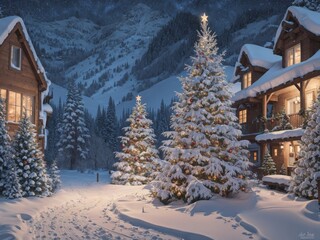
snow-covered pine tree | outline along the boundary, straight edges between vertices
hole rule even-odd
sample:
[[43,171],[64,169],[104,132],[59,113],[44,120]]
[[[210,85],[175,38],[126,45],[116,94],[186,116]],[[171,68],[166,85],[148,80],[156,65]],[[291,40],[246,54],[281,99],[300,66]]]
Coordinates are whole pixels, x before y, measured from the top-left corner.
[[50,195],[50,187],[48,184],[48,175],[47,175],[45,163],[43,159],[43,154],[40,149],[37,142],[37,136],[33,125],[30,120],[24,112],[19,123],[19,127],[14,139],[13,144],[14,158],[16,165],[17,169],[17,173],[22,192],[22,196],[46,196]]
[[8,198],[17,198],[21,197],[21,186],[20,186],[16,171],[16,165],[13,159],[12,150],[10,143],[10,137],[7,131],[6,124],[6,111],[4,101],[1,97],[0,100],[0,195],[2,194]]
[[5,178],[4,176],[6,159],[9,158],[10,148],[10,138],[7,131],[6,122],[6,111],[4,102],[5,100],[0,97],[0,193],[3,191],[3,187]]
[[83,169],[87,166],[86,162],[88,154],[88,141],[90,137],[88,128],[86,126],[84,116],[84,108],[81,95],[79,90],[73,82],[72,82],[69,87],[66,104],[65,105],[63,117],[62,121],[59,125],[60,138],[58,144],[57,143],[59,154],[60,152],[59,160],[63,166],[72,169]]
[[5,180],[4,176],[6,159],[10,157],[9,155],[10,153],[10,137],[7,130],[6,119],[6,115],[5,100],[0,97],[0,195],[3,190],[4,180]]
[[227,82],[222,63],[224,54],[219,54],[216,38],[207,25],[207,17],[204,13],[202,17],[202,28],[199,34],[199,39],[195,46],[196,56],[192,58],[192,66],[187,67],[188,76],[180,79],[182,86],[183,92],[178,94],[179,101],[175,103],[171,120],[172,131],[165,134],[170,140],[164,141],[162,148],[167,163],[154,184],[154,193],[162,202],[167,203],[176,199],[182,199],[190,203],[203,199],[210,199],[214,193],[226,196],[245,189],[247,185],[245,178],[249,173],[248,168],[249,164],[247,148],[249,141],[239,141],[241,130],[235,111],[232,107],[230,87]]
[[320,12],[320,0],[294,0],[292,4],[292,5],[296,6],[305,7],[313,11],[315,11]]
[[285,111],[286,110],[283,110],[278,114],[277,119],[279,119],[279,125],[275,126],[272,130],[273,131],[290,130],[294,128],[293,127],[290,122],[290,120],[288,116]]
[[319,94],[316,101],[313,105],[310,112],[310,118],[308,122],[304,133],[301,139],[301,148],[297,165],[293,173],[293,178],[290,184],[289,191],[299,196],[308,198],[312,199],[318,197],[317,184],[315,177],[315,173],[320,172],[320,94]]
[[2,192],[4,196],[11,199],[14,198],[18,198],[22,197],[23,191],[22,193],[21,186],[19,180],[19,178],[17,173],[17,169],[16,162],[12,159],[8,159],[7,157],[6,161],[4,175],[4,179],[3,192]]
[[130,126],[124,128],[125,134],[121,138],[122,148],[122,152],[116,152],[116,156],[120,161],[114,164],[117,170],[111,176],[113,184],[132,185],[140,185],[148,183],[154,178],[153,176],[159,163],[158,152],[155,147],[155,138],[154,131],[151,126],[153,122],[146,117],[147,114],[145,104],[141,104],[141,97],[137,96],[136,104],[131,114],[127,120],[130,124]]
[[60,187],[61,183],[60,174],[60,170],[58,169],[57,162],[54,160],[51,164],[49,170],[49,174],[51,181],[51,188],[52,192],[54,192]]
[[276,174],[276,165],[268,150],[267,150],[264,156],[263,162],[261,167],[260,168],[263,172],[264,175],[269,175]]

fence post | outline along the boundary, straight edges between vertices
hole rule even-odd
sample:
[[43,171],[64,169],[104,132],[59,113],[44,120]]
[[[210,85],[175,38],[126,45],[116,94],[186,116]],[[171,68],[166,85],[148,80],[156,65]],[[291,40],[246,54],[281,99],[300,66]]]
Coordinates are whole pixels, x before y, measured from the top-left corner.
[[97,171],[96,180],[98,183],[99,181],[99,173]]

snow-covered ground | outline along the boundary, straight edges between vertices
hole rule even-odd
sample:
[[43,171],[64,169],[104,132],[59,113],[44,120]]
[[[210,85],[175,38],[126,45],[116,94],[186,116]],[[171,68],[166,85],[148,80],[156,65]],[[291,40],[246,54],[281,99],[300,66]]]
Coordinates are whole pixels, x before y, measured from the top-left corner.
[[239,194],[238,198],[228,199],[218,197],[209,201],[200,201],[190,205],[178,202],[165,206],[158,201],[151,198],[148,187],[142,186],[119,186],[109,184],[110,180],[107,172],[100,172],[100,183],[96,183],[96,173],[81,173],[74,171],[62,171],[63,188],[56,194],[48,198],[29,198],[14,200],[0,199],[0,239],[155,239],[282,239],[320,239],[320,217],[317,201],[310,201],[294,199],[288,195],[266,189],[262,187],[254,187],[252,192]]

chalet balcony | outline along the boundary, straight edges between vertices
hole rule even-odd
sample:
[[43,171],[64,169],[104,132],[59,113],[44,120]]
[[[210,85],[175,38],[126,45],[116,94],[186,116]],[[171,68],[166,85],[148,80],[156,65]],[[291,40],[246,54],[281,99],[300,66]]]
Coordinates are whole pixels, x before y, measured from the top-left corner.
[[[265,128],[269,130],[270,131],[280,124],[280,121],[274,118],[270,118],[265,121],[266,122],[260,121],[255,121],[250,123],[242,124],[241,125],[243,134],[251,134],[264,132]],[[301,128],[303,125],[303,118],[301,115],[297,114],[290,114],[289,116],[288,114],[290,124],[292,125],[293,129],[297,128]]]

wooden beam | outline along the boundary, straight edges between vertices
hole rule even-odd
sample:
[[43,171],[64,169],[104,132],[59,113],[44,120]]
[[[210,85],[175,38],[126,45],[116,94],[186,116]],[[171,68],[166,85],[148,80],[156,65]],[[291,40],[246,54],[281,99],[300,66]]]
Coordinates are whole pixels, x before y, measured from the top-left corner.
[[266,103],[268,104],[271,99],[272,95],[273,97],[274,92],[272,92],[267,98]]
[[294,85],[300,92],[300,86],[296,83]]
[[306,83],[305,81],[301,81],[300,86],[300,110],[304,112],[306,109],[306,101],[305,97],[306,99],[305,95]]

